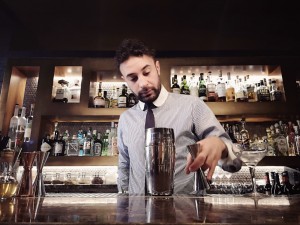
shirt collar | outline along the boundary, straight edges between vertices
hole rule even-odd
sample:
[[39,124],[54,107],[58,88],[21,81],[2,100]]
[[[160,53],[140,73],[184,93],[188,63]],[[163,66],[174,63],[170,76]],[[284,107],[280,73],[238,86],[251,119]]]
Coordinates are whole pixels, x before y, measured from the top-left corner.
[[[163,105],[166,100],[168,96],[168,91],[163,87],[165,86],[161,85],[161,89],[160,93],[158,97],[153,103],[156,107],[159,107]],[[144,108],[145,103],[141,101],[139,101],[139,106],[141,109],[142,111]]]

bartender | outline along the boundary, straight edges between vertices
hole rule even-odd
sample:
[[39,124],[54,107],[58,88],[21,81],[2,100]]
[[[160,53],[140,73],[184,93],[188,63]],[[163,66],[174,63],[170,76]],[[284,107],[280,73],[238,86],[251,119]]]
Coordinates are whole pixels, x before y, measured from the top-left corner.
[[[217,165],[230,172],[235,172],[241,169],[241,161],[236,158],[232,151],[233,145],[230,138],[207,105],[199,98],[193,96],[169,93],[161,83],[160,74],[160,64],[155,57],[155,51],[147,46],[139,40],[133,39],[125,39],[117,49],[115,58],[122,77],[134,94],[138,97],[139,101],[136,105],[122,113],[119,120],[118,133],[119,162],[118,171],[118,187],[120,192],[132,194],[145,194],[145,156],[144,152],[145,144],[145,126],[147,110],[145,110],[145,104],[149,107],[150,104],[154,117],[155,127],[161,127],[174,128],[176,154],[174,180],[174,193],[179,194],[188,194],[193,192],[194,180],[194,176],[193,172],[200,168],[207,170],[207,179],[210,181]],[[193,161],[187,150],[187,146],[196,142],[201,145],[201,152]]]

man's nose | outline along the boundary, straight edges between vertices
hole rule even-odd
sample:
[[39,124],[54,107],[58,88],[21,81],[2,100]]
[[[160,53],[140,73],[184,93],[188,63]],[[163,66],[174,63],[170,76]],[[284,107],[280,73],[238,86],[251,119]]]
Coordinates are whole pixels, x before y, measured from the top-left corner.
[[146,77],[145,76],[141,76],[139,79],[139,84],[140,88],[144,88],[148,86],[148,81]]

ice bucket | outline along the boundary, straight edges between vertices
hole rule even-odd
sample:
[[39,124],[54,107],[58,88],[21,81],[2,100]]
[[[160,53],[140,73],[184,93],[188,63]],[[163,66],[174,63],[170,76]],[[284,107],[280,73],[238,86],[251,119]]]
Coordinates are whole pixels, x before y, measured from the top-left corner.
[[169,128],[146,128],[145,143],[145,149],[146,171],[146,194],[157,196],[167,196],[173,194],[174,184],[174,176],[175,154],[174,137],[174,133],[173,129]]

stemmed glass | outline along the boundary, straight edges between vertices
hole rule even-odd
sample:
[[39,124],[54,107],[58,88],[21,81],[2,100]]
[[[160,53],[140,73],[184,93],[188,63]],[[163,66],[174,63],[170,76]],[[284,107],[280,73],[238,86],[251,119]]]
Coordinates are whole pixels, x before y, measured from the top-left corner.
[[260,193],[257,192],[256,184],[255,171],[256,166],[265,156],[267,152],[267,142],[263,140],[257,140],[252,143],[248,144],[240,143],[235,144],[233,150],[234,154],[243,162],[249,167],[252,183],[252,192],[250,193],[245,194],[245,196],[254,197],[263,197],[264,195]]

